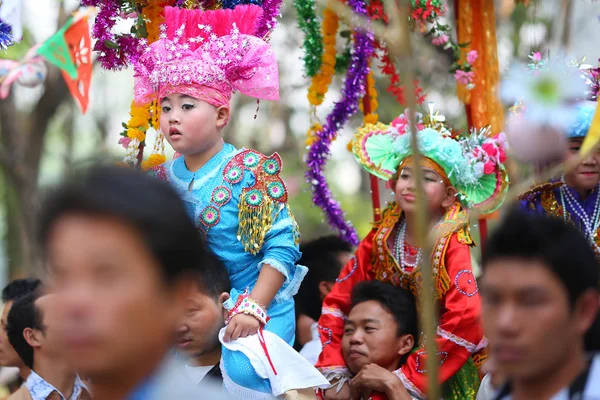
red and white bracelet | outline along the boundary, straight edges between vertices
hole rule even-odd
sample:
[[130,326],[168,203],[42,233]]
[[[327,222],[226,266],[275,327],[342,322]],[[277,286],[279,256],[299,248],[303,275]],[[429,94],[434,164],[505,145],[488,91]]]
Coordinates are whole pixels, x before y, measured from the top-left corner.
[[251,298],[250,298],[248,289],[246,289],[243,294],[239,296],[237,301],[233,308],[229,312],[228,317],[224,324],[228,325],[232,318],[237,315],[242,313],[248,315],[250,315],[254,317],[260,322],[262,326],[265,326],[270,319],[267,314],[265,307],[257,301]]

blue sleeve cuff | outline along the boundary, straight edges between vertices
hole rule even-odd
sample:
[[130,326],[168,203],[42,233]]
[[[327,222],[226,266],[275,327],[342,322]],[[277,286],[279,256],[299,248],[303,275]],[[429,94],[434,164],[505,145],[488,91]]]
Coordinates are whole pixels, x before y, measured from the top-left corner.
[[285,264],[277,260],[270,258],[266,258],[257,265],[260,270],[264,264],[266,264],[280,272],[285,278],[284,284],[275,297],[273,301],[283,301],[291,299],[297,293],[302,282],[308,271],[307,267],[299,265],[292,265],[291,271],[293,275],[290,277],[290,271]]

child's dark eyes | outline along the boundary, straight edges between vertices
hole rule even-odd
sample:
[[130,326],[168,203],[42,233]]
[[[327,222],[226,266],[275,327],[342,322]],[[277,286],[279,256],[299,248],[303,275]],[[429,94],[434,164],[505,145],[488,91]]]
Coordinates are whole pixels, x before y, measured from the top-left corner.
[[354,330],[351,328],[345,328],[344,330],[344,334],[349,335],[347,334],[352,334]]
[[162,112],[168,112],[172,109],[171,108],[167,106],[163,106],[165,107],[162,107]]
[[190,110],[194,108],[194,105],[189,104],[185,104],[181,107],[185,110]]

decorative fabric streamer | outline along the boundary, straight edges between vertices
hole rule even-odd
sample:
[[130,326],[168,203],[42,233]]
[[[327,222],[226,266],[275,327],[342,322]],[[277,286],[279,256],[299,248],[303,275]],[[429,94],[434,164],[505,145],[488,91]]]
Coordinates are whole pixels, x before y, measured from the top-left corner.
[[[486,0],[457,0],[457,30],[459,43],[469,43],[468,50],[477,50],[478,57],[473,64],[475,71],[472,91],[463,85],[457,85],[457,91],[458,97],[466,106],[470,127],[479,129],[490,125],[492,132],[503,132],[504,116],[504,111],[497,92],[499,84],[499,73],[496,38],[494,3]],[[468,51],[464,51],[466,57]]]
[[[352,114],[358,111],[358,102],[364,92],[366,79],[369,72],[369,60],[373,52],[373,43],[374,39],[372,33],[358,30],[354,35],[354,50],[342,91],[342,99],[334,105],[333,111],[329,114],[322,130],[315,133],[318,139],[310,146],[306,162],[308,169],[306,175],[307,182],[311,185],[313,193],[313,202],[324,211],[328,223],[348,242],[354,245],[359,243],[358,236],[352,224],[344,219],[344,215],[339,203],[335,199],[327,184],[323,170],[330,152],[330,145],[335,138],[338,130],[342,128]],[[364,3],[359,0],[348,0],[348,4],[354,12],[366,15]]]

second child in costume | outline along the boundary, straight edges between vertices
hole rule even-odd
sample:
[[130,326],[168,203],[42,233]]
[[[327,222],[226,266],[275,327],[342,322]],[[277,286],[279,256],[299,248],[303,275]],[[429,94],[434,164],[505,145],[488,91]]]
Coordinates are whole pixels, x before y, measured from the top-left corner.
[[[444,399],[468,400],[475,399],[480,380],[478,369],[484,358],[482,352],[487,347],[480,321],[480,300],[476,281],[471,266],[470,248],[473,244],[468,227],[467,207],[483,207],[491,212],[501,204],[508,182],[503,163],[505,159],[504,136],[492,137],[487,129],[478,131],[466,138],[457,138],[430,115],[428,124],[418,123],[418,143],[423,156],[419,165],[415,165],[412,155],[407,117],[401,116],[389,126],[383,124],[365,125],[353,141],[353,151],[360,164],[371,173],[385,180],[391,180],[397,202],[390,204],[372,230],[359,246],[353,258],[344,268],[331,292],[325,299],[319,327],[324,347],[316,367],[329,379],[332,387],[323,393],[324,398],[346,398],[350,390],[350,381],[355,390],[383,392],[379,382],[356,382],[345,366],[341,351],[341,339],[344,334],[344,320],[349,311],[351,289],[360,281],[376,279],[409,289],[418,297],[422,290],[421,259],[431,256],[435,294],[440,310],[436,340],[440,365],[440,378],[444,385]],[[403,365],[393,372],[412,398],[423,399],[426,392],[426,351],[421,345],[414,351]],[[429,228],[437,239],[431,255],[427,255],[414,245],[416,206],[414,168],[422,168]],[[385,398],[382,394],[372,395],[372,399]]]
[[[282,165],[279,155],[266,156],[254,150],[238,149],[222,141],[221,132],[229,120],[231,95],[235,91],[260,99],[277,100],[279,95],[277,64],[271,47],[261,38],[254,36],[262,11],[257,5],[243,5],[236,8],[210,11],[165,7],[165,23],[159,40],[148,47],[135,66],[135,101],[140,105],[157,99],[161,105],[160,126],[169,143],[182,156],[153,169],[152,173],[158,178],[166,180],[179,191],[187,206],[188,211],[212,252],[220,258],[228,270],[232,286],[231,296],[224,306],[230,311],[223,341],[230,342],[257,334],[262,338],[262,329],[274,333],[292,346],[295,332],[294,296],[308,269],[295,265],[300,256],[298,227],[287,204],[287,190],[280,176]],[[258,375],[245,353],[223,347],[222,358],[224,386],[238,398],[271,398],[272,388],[269,380]]]
[[[533,188],[520,196],[522,210],[535,213],[556,216],[574,224],[587,236],[597,256],[600,257],[600,193],[600,153],[594,152],[587,156],[573,169],[567,172],[559,179],[554,179]],[[567,160],[578,156],[580,148],[589,130],[596,108],[596,103],[591,102],[577,104],[578,116],[576,122],[567,130],[568,142]]]

